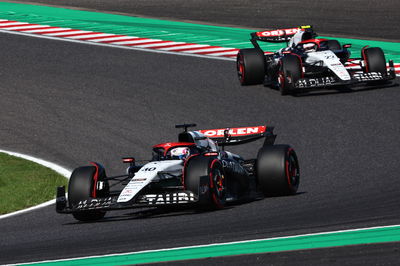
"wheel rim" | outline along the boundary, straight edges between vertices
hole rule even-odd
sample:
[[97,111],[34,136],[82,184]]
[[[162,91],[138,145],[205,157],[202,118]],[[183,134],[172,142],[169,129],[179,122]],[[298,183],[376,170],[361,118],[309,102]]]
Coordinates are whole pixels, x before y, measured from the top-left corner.
[[237,60],[237,69],[238,77],[241,83],[245,82],[244,81],[244,63],[243,56],[240,54],[239,53]]
[[284,74],[283,72],[279,72],[278,76],[278,80],[279,88],[284,88],[285,83],[285,79]]
[[298,163],[296,156],[294,155],[292,150],[291,149],[288,153],[288,157],[286,161],[286,175],[288,180],[288,184],[291,189],[296,190],[298,186],[299,180],[299,175],[300,175]]
[[214,202],[217,206],[218,208],[222,208],[224,204],[225,198],[225,194],[226,190],[225,185],[225,177],[222,172],[219,168],[215,168],[212,170],[211,177],[213,185],[213,190],[212,197]]
[[224,176],[219,169],[215,169],[213,176],[214,186],[215,184],[215,190],[217,194],[218,198],[221,198],[221,195],[222,197],[225,191],[225,185]]

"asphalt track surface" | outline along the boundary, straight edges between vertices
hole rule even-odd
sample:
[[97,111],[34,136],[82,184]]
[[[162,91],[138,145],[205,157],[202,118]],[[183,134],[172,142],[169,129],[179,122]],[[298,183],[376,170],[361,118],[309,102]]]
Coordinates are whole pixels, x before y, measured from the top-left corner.
[[[301,163],[302,177],[299,194],[295,196],[271,198],[231,207],[220,211],[201,213],[186,211],[161,214],[134,211],[112,212],[101,222],[84,224],[78,223],[70,216],[56,214],[53,206],[11,218],[0,220],[0,264],[133,251],[261,238],[383,225],[400,224],[400,216],[398,170],[400,121],[399,86],[384,88],[360,88],[352,92],[336,91],[323,92],[297,97],[281,97],[278,92],[261,86],[240,87],[237,81],[233,62],[135,51],[40,39],[1,33],[0,74],[0,146],[5,149],[33,155],[54,162],[71,169],[92,160],[103,163],[109,174],[118,174],[125,170],[119,158],[129,155],[145,159],[150,158],[151,145],[176,139],[177,131],[173,128],[176,123],[195,122],[202,128],[271,124],[276,126],[277,143],[290,143],[296,149]],[[319,265],[335,263],[324,258],[320,250],[293,253],[265,254],[259,257],[267,263],[289,264],[293,262]],[[399,243],[381,245],[368,254],[373,262],[384,255],[386,264],[398,262]],[[364,256],[351,256],[365,252],[365,246],[357,246],[350,249],[333,248],[325,253],[333,257],[348,256],[356,264],[368,264]],[[252,144],[238,147],[233,150],[249,158],[255,155],[258,147]],[[218,261],[224,264],[247,261],[244,256],[239,260],[223,259]]]

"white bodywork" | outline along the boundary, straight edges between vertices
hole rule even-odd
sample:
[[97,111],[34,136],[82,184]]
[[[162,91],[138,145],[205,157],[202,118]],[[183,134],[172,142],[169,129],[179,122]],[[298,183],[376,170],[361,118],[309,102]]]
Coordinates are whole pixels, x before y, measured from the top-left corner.
[[346,81],[351,80],[351,77],[346,69],[339,59],[332,51],[328,50],[327,51],[323,51],[313,52],[308,53],[305,62],[309,64],[315,64],[313,63],[323,62],[323,66],[328,68],[339,78],[343,81]]
[[174,175],[179,175],[182,173],[183,165],[183,160],[166,160],[164,161],[158,161],[150,162],[146,164],[137,172],[128,184],[124,188],[118,197],[117,202],[120,203],[127,202],[131,200],[144,188],[153,181],[156,181],[160,178],[158,174],[161,171],[170,173]]
[[302,37],[304,33],[304,31],[300,30],[298,31],[297,31],[289,41],[288,46],[289,47],[294,47],[299,43],[302,41]]

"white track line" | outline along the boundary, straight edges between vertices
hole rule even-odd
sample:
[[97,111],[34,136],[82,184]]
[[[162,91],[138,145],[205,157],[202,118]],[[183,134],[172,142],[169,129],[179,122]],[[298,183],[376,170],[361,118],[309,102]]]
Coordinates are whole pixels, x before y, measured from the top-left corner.
[[172,47],[160,48],[160,50],[168,51],[179,50],[194,48],[207,47],[211,46],[210,45],[194,44],[186,44],[188,45],[184,45],[176,47]]
[[93,33],[90,31],[74,30],[71,30],[63,32],[50,33],[46,33],[43,35],[52,36],[57,36],[62,37],[64,35],[78,34],[83,33]]
[[[126,36],[122,36],[118,37],[110,37],[98,39],[90,40],[88,41],[96,42],[113,41],[124,40],[128,39],[132,39],[134,37]],[[116,36],[115,34],[114,36]]]
[[[67,178],[69,178],[71,174],[71,171],[61,166],[56,164],[39,158],[24,154],[9,151],[0,149],[0,153],[5,153],[10,155],[28,160],[39,164],[51,169],[55,171],[61,175]],[[38,205],[25,209],[6,214],[2,215],[0,215],[0,220],[6,218],[10,217],[31,211],[47,206],[48,206],[55,203],[55,199],[48,201]]]
[[30,25],[30,23],[22,22],[2,22],[1,24],[0,22],[0,27],[9,26],[24,25]]
[[59,31],[71,30],[71,28],[50,28],[50,25],[48,29],[43,29],[29,30],[25,30],[21,32],[32,33],[40,34],[42,33],[56,31],[54,32]]
[[75,36],[67,37],[65,38],[79,39],[83,39],[97,37],[105,37],[114,36],[113,34],[99,33],[87,33],[89,34]]
[[[236,51],[230,51],[215,53],[210,54],[210,55],[215,56],[231,55],[234,56],[232,55],[237,55],[238,51],[239,50],[234,50]],[[229,50],[228,48],[227,50]]]
[[169,42],[164,42],[160,43],[150,44],[137,45],[136,47],[147,48],[152,48],[161,46],[174,45],[184,44],[184,42],[175,42],[171,41]]
[[1,29],[8,30],[13,30],[28,29],[42,28],[46,26],[49,26],[47,25],[28,25],[26,26],[18,26],[3,28]]
[[[122,41],[112,42],[112,44],[124,45],[133,44],[139,44],[151,42],[161,42],[164,40],[156,39],[147,39],[143,40],[127,41]],[[140,37],[132,36],[134,37],[130,37],[133,38],[138,38]]]

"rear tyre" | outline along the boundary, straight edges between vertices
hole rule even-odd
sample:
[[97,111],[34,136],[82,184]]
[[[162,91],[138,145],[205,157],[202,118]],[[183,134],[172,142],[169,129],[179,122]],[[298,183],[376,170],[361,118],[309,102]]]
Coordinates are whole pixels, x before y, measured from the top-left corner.
[[202,209],[221,209],[225,206],[226,200],[226,181],[222,165],[218,159],[205,157],[200,155],[192,158],[186,163],[185,170],[184,181],[185,189],[194,192],[199,199],[199,207]]
[[386,67],[386,60],[383,52],[381,48],[377,47],[373,47],[369,48],[366,48],[362,49],[362,57],[364,60],[364,71],[365,73],[374,72],[378,72],[385,76],[387,72]]
[[267,196],[271,196],[292,195],[296,193],[300,182],[300,168],[296,153],[289,145],[272,145],[270,146],[266,146],[260,149],[258,153],[256,167],[257,180],[260,190]]
[[[83,167],[76,168],[73,172],[69,181],[68,190],[68,196],[69,206],[76,206],[81,201],[87,200],[92,197],[93,193],[94,185],[94,177],[96,173],[96,167],[92,166],[85,166]],[[106,212],[97,210],[92,210],[88,211],[81,211],[72,213],[74,218],[80,221],[93,221],[101,219],[105,216]],[[100,192],[96,191],[97,193],[101,194],[97,196],[107,196],[108,192],[108,184],[106,183],[104,191]],[[100,180],[105,177],[104,169],[100,169],[104,171],[99,171],[98,180]]]
[[264,54],[262,50],[257,48],[253,48],[249,49],[240,49],[237,56],[237,72],[239,80],[242,85],[251,85],[262,84],[264,80],[265,76],[265,58]]
[[278,81],[279,89],[282,95],[286,95],[294,93],[295,89],[294,85],[298,80],[302,78],[302,67],[301,60],[298,56],[292,55],[287,55],[280,59],[280,67],[278,75]]

